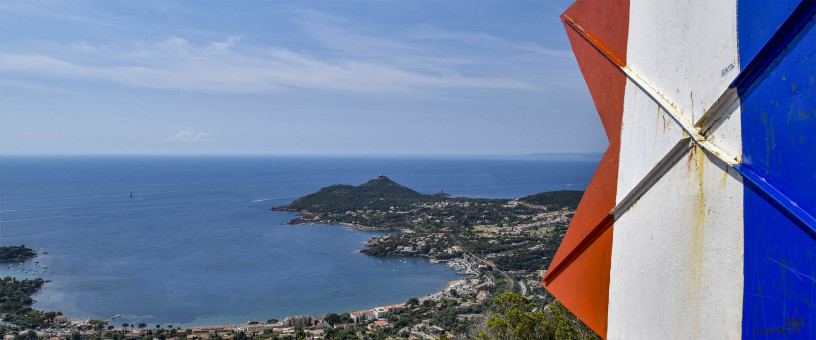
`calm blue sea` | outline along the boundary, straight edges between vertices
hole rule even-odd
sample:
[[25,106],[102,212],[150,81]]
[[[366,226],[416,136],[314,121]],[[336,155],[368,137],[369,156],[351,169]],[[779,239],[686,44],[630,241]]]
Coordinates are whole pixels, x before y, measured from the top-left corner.
[[404,301],[436,291],[457,276],[447,267],[412,258],[406,262],[370,257],[357,252],[367,239],[383,233],[354,231],[338,225],[292,226],[282,225],[294,216],[290,213],[269,211],[271,207],[282,206],[321,187],[337,183],[360,184],[381,174],[423,193],[447,192],[457,196],[511,198],[545,191],[567,189],[584,190],[598,161],[384,158],[81,156],[64,157],[0,156],[0,245],[26,245],[42,255],[23,264],[23,268],[40,273],[20,274],[18,264],[0,266],[0,276],[41,277],[50,281],[35,297],[35,309],[58,310],[75,319],[105,319],[122,314],[113,324],[140,323],[186,326],[213,324],[234,324],[302,314],[321,315],[330,312],[343,312]]

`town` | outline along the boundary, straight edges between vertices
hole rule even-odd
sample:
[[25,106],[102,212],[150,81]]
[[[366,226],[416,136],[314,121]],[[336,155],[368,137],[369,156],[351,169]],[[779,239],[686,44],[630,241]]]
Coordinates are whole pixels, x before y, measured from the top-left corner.
[[[354,229],[395,231],[371,239],[363,245],[362,253],[379,257],[384,261],[402,261],[407,257],[426,257],[432,262],[443,262],[463,277],[450,282],[444,289],[429,295],[412,298],[403,303],[372,307],[362,310],[314,315],[289,316],[281,320],[251,320],[244,324],[186,328],[157,325],[153,329],[144,324],[115,323],[116,316],[107,320],[71,320],[60,314],[43,317],[28,327],[18,328],[12,323],[1,324],[7,337],[36,337],[54,340],[74,340],[91,338],[180,340],[185,339],[436,339],[476,339],[495,310],[494,299],[504,294],[516,294],[540,311],[560,306],[540,285],[545,269],[558,246],[583,192],[570,191],[550,192],[514,199],[494,199],[451,197],[445,194],[424,195],[402,186],[383,175],[359,186],[334,185],[298,199],[288,206],[272,209],[276,211],[292,211],[300,215],[289,224],[342,224]],[[580,332],[595,335],[564,309],[570,325]],[[7,285],[15,280],[6,277]]]

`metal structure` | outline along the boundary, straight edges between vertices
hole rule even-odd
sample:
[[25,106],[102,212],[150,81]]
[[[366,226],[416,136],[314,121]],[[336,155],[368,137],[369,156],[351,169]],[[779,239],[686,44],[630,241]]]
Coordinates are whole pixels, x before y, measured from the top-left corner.
[[562,14],[562,20],[608,137],[610,144],[590,183],[567,232],[541,284],[598,334],[609,339],[713,338],[720,339],[788,336],[816,339],[816,88],[816,32],[814,28],[816,1],[689,0],[685,1],[622,0],[578,0]]

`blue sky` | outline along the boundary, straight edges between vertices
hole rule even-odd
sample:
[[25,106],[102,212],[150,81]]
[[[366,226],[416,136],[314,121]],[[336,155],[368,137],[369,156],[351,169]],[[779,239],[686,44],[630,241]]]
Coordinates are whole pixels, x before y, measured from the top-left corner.
[[357,155],[518,154],[558,152],[601,152],[608,144],[558,16],[572,1],[326,1],[310,2],[232,1],[154,1],[4,1],[0,3],[0,154],[353,154]]

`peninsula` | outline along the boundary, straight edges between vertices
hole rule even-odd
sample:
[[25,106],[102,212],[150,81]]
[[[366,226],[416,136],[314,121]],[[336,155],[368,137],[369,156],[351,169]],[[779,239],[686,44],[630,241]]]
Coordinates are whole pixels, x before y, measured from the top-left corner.
[[533,271],[546,268],[549,263],[583,194],[581,191],[553,191],[512,199],[494,199],[459,197],[450,197],[446,194],[422,194],[399,184],[384,176],[380,176],[358,186],[346,185],[334,185],[322,188],[315,193],[298,198],[290,204],[271,210],[296,212],[299,217],[287,222],[291,224],[306,223],[343,224],[356,229],[398,231],[403,232],[372,238],[363,253],[379,256],[424,256],[439,260],[462,258],[464,253],[479,254],[504,270],[524,270]]
[[[423,194],[399,184],[384,176],[380,176],[360,185],[332,185],[297,199],[290,204],[271,210],[294,212],[299,215],[288,224],[343,224],[356,229],[390,231],[395,232],[369,239],[361,253],[382,257],[381,261],[406,261],[402,257],[426,257],[432,262],[444,262],[464,276],[435,293],[411,298],[407,301],[338,314],[288,316],[282,320],[250,321],[245,324],[200,327],[185,329],[156,325],[156,330],[146,329],[146,324],[123,323],[120,329],[109,320],[69,320],[66,316],[53,312],[46,313],[32,309],[31,295],[44,284],[41,279],[19,281],[10,277],[3,279],[2,298],[12,302],[3,304],[0,332],[30,339],[38,338],[77,339],[192,339],[239,340],[306,339],[407,339],[478,338],[491,313],[503,312],[497,306],[508,301],[522,301],[518,311],[541,319],[542,331],[548,334],[567,331],[582,338],[600,339],[541,287],[540,281],[563,236],[583,193],[579,191],[553,191],[512,199],[495,199],[452,197],[447,193]],[[14,259],[20,259],[26,247],[13,247]]]
[[27,260],[36,257],[37,253],[33,249],[27,248],[24,244],[19,246],[4,246],[0,247],[0,262],[19,262]]

